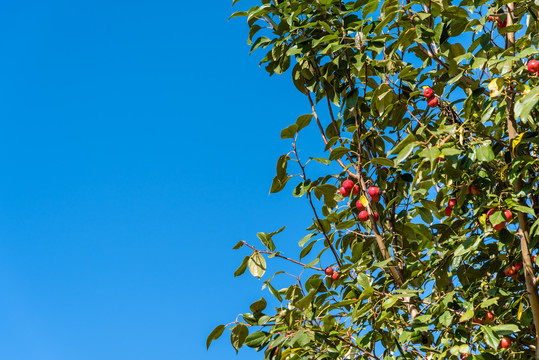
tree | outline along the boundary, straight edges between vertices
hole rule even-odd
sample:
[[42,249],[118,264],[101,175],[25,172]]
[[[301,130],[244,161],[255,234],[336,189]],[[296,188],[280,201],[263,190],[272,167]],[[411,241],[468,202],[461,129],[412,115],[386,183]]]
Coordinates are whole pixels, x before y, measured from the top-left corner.
[[[530,61],[537,55],[539,2],[468,0],[453,3],[447,0],[262,0],[259,5],[232,15],[248,18],[250,51],[268,51],[261,62],[270,75],[289,73],[313,111],[282,130],[281,137],[292,141],[291,152],[279,157],[270,193],[290,188],[296,197],[302,197],[313,211],[313,222],[300,242],[300,255],[286,256],[274,245],[273,234],[259,233],[260,245],[240,241],[234,248],[250,251],[234,275],[242,275],[247,269],[258,278],[264,275],[267,259],[282,258],[297,265],[298,270],[287,287],[276,290],[270,277],[263,282],[278,306],[270,311],[264,298],[254,303],[240,320],[216,328],[208,337],[207,346],[229,327],[233,346],[238,350],[243,344],[263,352],[265,359],[539,359],[539,304],[537,268],[532,254],[538,240],[539,182],[538,143],[539,64]],[[318,128],[320,145],[328,157],[299,157],[296,142],[308,125]],[[309,172],[313,166],[324,167],[326,176],[311,179]]]

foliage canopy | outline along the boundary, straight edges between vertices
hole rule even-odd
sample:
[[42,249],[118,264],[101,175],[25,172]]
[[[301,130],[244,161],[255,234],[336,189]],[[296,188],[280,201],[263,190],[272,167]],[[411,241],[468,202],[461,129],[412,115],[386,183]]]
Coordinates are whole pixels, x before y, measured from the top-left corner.
[[[537,266],[531,256],[539,238],[538,125],[539,79],[526,66],[538,53],[539,2],[526,1],[448,0],[261,0],[257,6],[231,15],[248,18],[250,51],[267,51],[261,62],[270,74],[290,73],[294,85],[313,110],[282,130],[281,137],[292,141],[292,151],[279,157],[270,193],[289,189],[312,208],[313,222],[299,243],[301,250],[294,258],[281,253],[272,240],[280,231],[259,234],[260,246],[241,241],[234,248],[251,249],[234,276],[249,272],[258,278],[264,276],[267,258],[281,258],[296,264],[298,271],[287,288],[275,289],[272,277],[263,281],[279,307],[269,310],[265,298],[255,302],[240,320],[216,328],[208,337],[207,346],[229,327],[233,347],[249,346],[262,352],[265,359],[289,360],[300,359],[539,359],[539,304]],[[301,158],[295,144],[307,126],[318,128],[320,145],[328,156]],[[308,177],[313,166],[325,167],[327,175],[317,178]],[[339,191],[345,180],[352,180],[358,191]],[[340,275],[336,279],[323,273],[329,265]],[[428,106],[423,91],[427,86],[434,90]],[[381,199],[368,194],[371,186],[380,188]]]

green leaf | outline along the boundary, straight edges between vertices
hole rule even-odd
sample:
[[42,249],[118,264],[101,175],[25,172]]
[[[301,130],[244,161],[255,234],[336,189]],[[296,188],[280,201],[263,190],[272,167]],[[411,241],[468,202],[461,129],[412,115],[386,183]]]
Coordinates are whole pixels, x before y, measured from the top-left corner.
[[459,322],[464,322],[469,320],[473,318],[474,314],[474,310],[473,309],[469,309],[471,310],[468,310],[460,317]]
[[314,297],[317,292],[317,289],[312,289],[308,294],[297,301],[294,305],[298,308],[303,310],[311,304]]
[[380,3],[379,1],[375,0],[371,0],[363,7],[362,12],[362,18],[366,18],[368,14],[374,13],[377,9]]
[[304,195],[310,188],[311,182],[310,180],[305,180],[307,181],[300,182],[295,188],[293,192],[293,195],[296,197],[300,197]]
[[218,325],[209,335],[207,338],[206,345],[208,350],[210,346],[212,342],[212,341],[218,339],[222,334],[225,328],[225,325]]
[[498,297],[494,297],[496,298],[489,299],[481,303],[481,308],[487,308],[492,305],[497,304],[499,299]]
[[311,120],[313,116],[312,114],[306,114],[298,117],[296,121],[297,128],[297,132],[298,132],[309,125]]
[[250,272],[253,276],[257,278],[261,278],[264,274],[266,270],[266,262],[263,256],[257,251],[255,251],[249,258],[248,263],[248,267]]
[[260,299],[252,304],[251,303],[250,310],[254,313],[261,312],[266,308],[267,304],[266,300],[263,298]]
[[485,326],[481,326],[481,329],[485,336],[484,337],[486,343],[495,350],[497,350],[500,340],[500,338],[489,328]]
[[245,243],[244,241],[240,241],[231,249],[238,249],[242,247]]
[[239,350],[243,345],[245,340],[249,333],[249,331],[246,325],[242,324],[237,324],[239,325],[234,326],[231,331],[231,337],[230,339],[233,347],[234,347],[237,353]]
[[496,325],[491,327],[490,329],[495,333],[498,335],[510,335],[516,332],[520,331],[518,326],[514,324],[502,324],[500,325]]
[[245,339],[244,345],[245,345],[252,348],[256,348],[260,346],[266,341],[267,337],[267,333],[266,333],[262,331],[256,331],[256,332],[249,334]]
[[515,118],[527,119],[533,109],[539,101],[539,87],[534,87],[530,92],[518,100],[515,105]]
[[301,239],[298,244],[301,247],[303,247],[305,243],[306,243],[312,238],[315,236],[315,233],[310,233]]
[[388,155],[392,155],[399,154],[405,147],[410,145],[411,144],[415,143],[416,139],[415,135],[411,134],[407,136],[402,140],[392,149],[388,152]]
[[329,159],[321,158],[315,157],[317,158],[312,158],[312,160],[314,160],[325,165],[330,165],[331,161]]
[[334,148],[329,157],[330,160],[335,160],[340,158],[344,155],[350,151],[351,150],[345,147],[336,147],[338,148]]
[[236,277],[242,275],[245,271],[247,267],[247,263],[248,263],[250,257],[249,256],[245,256],[241,264],[238,268],[234,273],[234,277]]
[[485,162],[489,162],[493,160],[494,160],[495,156],[493,151],[490,145],[483,145],[476,149],[476,157],[478,161]]
[[281,131],[281,139],[295,138],[294,137],[298,129],[298,126],[295,124],[291,124],[293,125],[290,125]]
[[291,177],[290,176],[286,176],[282,178],[278,178],[277,175],[273,180],[270,190],[270,193],[276,193],[281,191],[285,188],[286,184]]
[[303,248],[299,255],[300,259],[301,259],[309,254],[312,249],[312,248],[316,243],[316,241],[312,241],[312,242],[308,244],[305,248]]
[[534,209],[531,208],[526,206],[520,205],[516,205],[511,209],[522,212],[527,213],[535,217],[535,214]]
[[393,167],[394,165],[394,161],[383,157],[377,157],[379,158],[374,158],[369,162],[372,163],[373,163],[384,166]]
[[431,162],[433,162],[438,159],[439,156],[440,158],[441,153],[439,148],[435,147],[431,147],[423,150],[419,153],[420,156],[424,158],[428,158]]
[[287,164],[290,157],[286,154],[280,156],[277,162],[276,171],[276,175],[273,180],[272,185],[270,189],[270,193],[276,193],[282,190],[285,186],[288,181],[291,177],[287,175]]
[[415,143],[411,143],[404,147],[399,153],[397,157],[394,161],[395,164],[398,164],[405,160],[412,153],[414,149],[417,144]]

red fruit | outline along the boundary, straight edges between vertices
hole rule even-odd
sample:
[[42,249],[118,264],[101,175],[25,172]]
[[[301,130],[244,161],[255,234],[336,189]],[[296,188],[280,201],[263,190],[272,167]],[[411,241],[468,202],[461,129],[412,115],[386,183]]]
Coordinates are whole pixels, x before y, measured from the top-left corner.
[[490,21],[494,21],[496,19],[494,17],[490,16],[488,16],[488,20]]
[[435,97],[431,98],[428,102],[428,105],[429,107],[434,108],[438,106],[438,102],[439,102],[437,97]]
[[381,197],[379,196],[381,195],[376,195],[378,196],[372,196],[371,199],[372,202],[377,203],[379,202]]
[[507,25],[507,20],[505,19],[503,20],[498,20],[497,24],[498,28],[505,28]]
[[523,264],[522,262],[519,262],[515,264],[514,269],[515,267],[515,272],[517,272],[522,268]]
[[377,212],[375,212],[374,211],[373,216],[376,222],[377,221],[379,220],[379,216]]
[[460,360],[464,360],[468,358],[469,354],[468,353],[464,353],[460,355]]
[[532,262],[535,263],[536,261],[537,255],[533,255],[532,258]]
[[354,186],[354,182],[351,180],[345,180],[342,186],[345,190],[350,191],[352,190]]
[[342,187],[338,189],[339,193],[345,197],[348,197],[350,193],[351,192],[347,191],[344,187]]
[[334,281],[338,279],[340,275],[339,272],[334,272],[331,276],[332,280],[334,280]]
[[452,207],[449,206],[445,208],[445,216],[451,216],[452,211]]
[[510,347],[511,345],[511,340],[508,338],[507,337],[503,337],[500,341],[500,347],[506,349]]
[[332,268],[333,267],[327,267],[324,272],[326,272],[324,273],[328,276],[331,276],[334,272]]
[[383,167],[382,166],[381,170],[383,173],[388,174],[389,170],[387,168]]
[[365,209],[365,208],[363,204],[362,204],[360,200],[359,199],[356,203],[356,208],[360,211],[366,210]]
[[513,216],[511,211],[509,210],[504,210],[503,213],[504,214],[507,221],[510,222],[512,220]]
[[368,214],[369,213],[365,210],[362,211],[358,214],[359,220],[363,221],[367,221],[369,217]]
[[504,222],[497,224],[494,226],[493,227],[494,230],[498,231],[504,228],[506,223]]
[[513,276],[515,272],[515,267],[513,266],[508,267],[505,271],[504,269],[504,274],[507,276]]
[[492,322],[494,320],[495,316],[491,312],[487,312],[487,313],[484,319],[485,322]]
[[425,88],[423,92],[423,96],[427,98],[428,99],[430,99],[434,94],[434,92],[432,88],[428,87],[426,88]]
[[479,195],[481,192],[481,191],[477,185],[472,185],[471,188],[471,193],[475,196]]
[[359,194],[359,187],[358,185],[354,185],[352,189],[352,194],[355,195]]
[[537,73],[539,70],[539,61],[534,60],[530,60],[527,65],[528,71],[530,71],[532,73]]
[[447,160],[443,157],[439,157],[436,159],[440,162],[446,161]]
[[478,324],[482,324],[483,322],[483,320],[475,318],[474,317],[473,322],[474,322]]
[[374,186],[373,186],[368,189],[368,190],[369,195],[372,197],[378,196],[380,193],[380,189],[378,187]]
[[453,198],[451,199],[450,199],[448,203],[448,207],[452,207],[451,208],[457,205],[457,199]]

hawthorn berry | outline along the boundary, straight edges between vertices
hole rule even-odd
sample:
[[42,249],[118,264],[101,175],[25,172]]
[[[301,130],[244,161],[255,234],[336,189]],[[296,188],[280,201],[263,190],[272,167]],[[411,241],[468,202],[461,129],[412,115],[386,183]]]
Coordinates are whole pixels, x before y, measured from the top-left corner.
[[372,197],[378,196],[380,193],[380,189],[378,187],[374,186],[373,186],[368,189],[368,190],[369,195]]
[[511,340],[507,337],[503,337],[500,341],[500,347],[506,349],[510,347],[511,345]]
[[510,222],[512,220],[513,216],[511,211],[509,210],[504,210],[503,213],[504,214],[507,221]]
[[348,191],[350,191],[352,190],[354,186],[354,182],[351,180],[345,180],[342,185],[342,187]]
[[439,102],[437,97],[435,97],[431,98],[428,102],[428,106],[432,108],[434,108],[438,106]]
[[369,217],[368,214],[369,213],[365,210],[361,211],[358,215],[359,220],[363,221],[367,221]]
[[539,70],[539,61],[535,60],[529,60],[527,64],[528,71],[532,73],[537,73]]
[[356,204],[356,208],[360,211],[366,210],[365,209],[365,207],[360,200],[357,200]]
[[428,87],[426,88],[425,88],[423,92],[423,96],[427,98],[428,99],[430,99],[434,94],[434,92],[432,88]]

